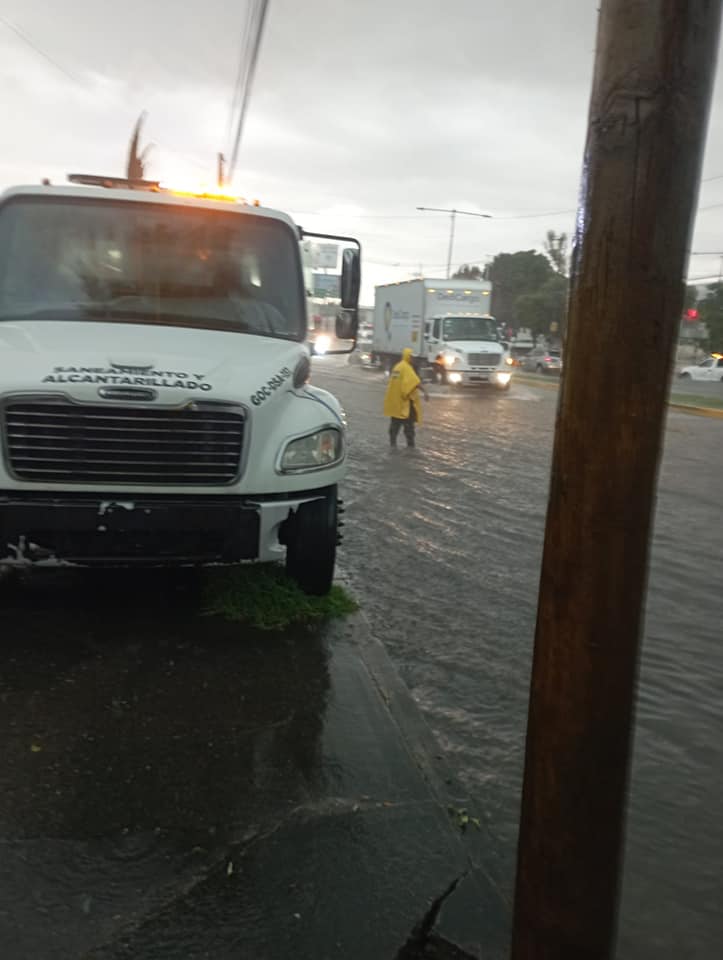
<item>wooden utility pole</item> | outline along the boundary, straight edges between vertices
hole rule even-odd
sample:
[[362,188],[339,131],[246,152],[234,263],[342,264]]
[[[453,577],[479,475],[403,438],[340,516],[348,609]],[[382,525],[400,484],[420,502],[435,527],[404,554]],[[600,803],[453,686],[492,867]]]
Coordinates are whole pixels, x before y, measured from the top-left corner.
[[601,960],[612,956],[615,941],[635,689],[652,517],[668,389],[684,294],[684,278],[700,173],[720,27],[721,0],[601,0],[595,69],[572,268],[564,376],[560,393],[542,571],[528,724],[512,950],[513,960]]

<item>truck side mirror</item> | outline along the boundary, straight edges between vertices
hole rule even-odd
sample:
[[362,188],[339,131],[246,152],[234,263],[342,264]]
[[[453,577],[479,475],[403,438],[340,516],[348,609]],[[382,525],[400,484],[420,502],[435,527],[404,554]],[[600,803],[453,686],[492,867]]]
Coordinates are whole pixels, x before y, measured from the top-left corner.
[[[341,306],[345,309],[356,311],[359,299],[361,276],[360,251],[352,248],[347,248],[343,250],[342,259],[341,286]],[[341,339],[351,339],[351,337],[344,337]]]
[[357,336],[358,322],[357,314],[355,309],[338,310],[335,323],[335,335],[338,340],[355,340]]

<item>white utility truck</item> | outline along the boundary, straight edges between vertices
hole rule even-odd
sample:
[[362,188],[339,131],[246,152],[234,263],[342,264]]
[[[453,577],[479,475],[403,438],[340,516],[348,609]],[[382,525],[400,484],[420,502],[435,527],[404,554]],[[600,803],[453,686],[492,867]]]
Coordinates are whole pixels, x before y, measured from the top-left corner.
[[[285,560],[288,571],[308,593],[321,594],[331,587],[338,536],[338,486],[346,470],[345,415],[333,395],[310,384],[307,314],[300,243],[309,236],[282,213],[227,198],[172,193],[156,183],[74,175],[69,186],[17,187],[0,198],[0,565],[190,565]],[[340,246],[341,305],[335,335],[353,346],[360,277],[360,247],[352,238],[335,237]]]
[[506,352],[499,339],[496,322],[489,312],[492,284],[485,281],[421,279],[375,287],[374,342],[374,358],[387,370],[398,361],[403,348],[412,347],[413,361],[420,376],[429,371],[438,382],[462,386],[491,384],[499,389],[508,389],[511,377],[509,367],[505,362]]

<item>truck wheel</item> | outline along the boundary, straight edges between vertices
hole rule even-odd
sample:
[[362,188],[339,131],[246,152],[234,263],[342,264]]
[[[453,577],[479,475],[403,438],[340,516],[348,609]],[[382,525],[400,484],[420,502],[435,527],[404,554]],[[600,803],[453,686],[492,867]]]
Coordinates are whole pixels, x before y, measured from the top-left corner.
[[319,596],[327,594],[331,588],[333,580],[336,554],[338,517],[337,490],[336,485],[327,492],[325,497],[300,506],[291,522],[287,538],[286,572],[307,594]]

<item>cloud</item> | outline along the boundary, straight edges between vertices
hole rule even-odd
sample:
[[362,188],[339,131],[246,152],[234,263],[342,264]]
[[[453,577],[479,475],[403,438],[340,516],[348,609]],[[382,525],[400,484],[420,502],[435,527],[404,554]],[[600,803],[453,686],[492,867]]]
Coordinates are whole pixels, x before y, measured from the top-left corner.
[[[457,0],[441,8],[437,0],[369,0],[361,5],[325,0],[272,0],[235,183],[239,192],[294,213],[307,227],[360,235],[366,249],[365,298],[372,296],[371,281],[401,279],[421,263],[439,271],[446,261],[449,221],[445,216],[417,215],[416,206],[453,206],[504,216],[575,208],[586,127],[598,0],[506,0]],[[114,7],[91,0],[65,0],[62,10],[39,0],[5,0],[4,13],[57,67],[0,24],[0,71],[5,111],[0,186],[50,176],[57,180],[70,170],[122,174],[132,125],[143,109],[149,113],[145,136],[154,143],[150,174],[183,184],[212,181],[217,151],[228,149],[229,114],[245,16],[245,5],[224,0],[128,0]],[[539,247],[547,228],[571,230],[571,213],[524,220],[458,218],[454,261],[479,260],[498,251]],[[706,172],[723,174],[723,89],[719,80],[714,98]],[[710,250],[723,245],[716,213],[701,214],[697,234]],[[723,180],[704,185],[705,202],[723,201]]]

